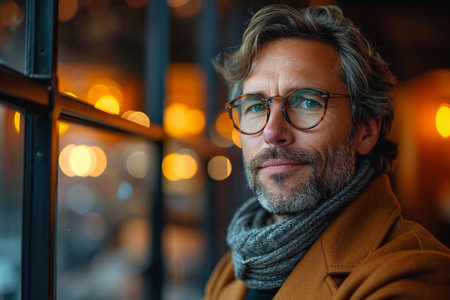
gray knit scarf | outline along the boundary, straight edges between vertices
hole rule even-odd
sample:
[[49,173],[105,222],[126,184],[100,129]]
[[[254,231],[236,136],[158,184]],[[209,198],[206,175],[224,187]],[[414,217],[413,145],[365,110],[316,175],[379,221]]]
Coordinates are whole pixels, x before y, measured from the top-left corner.
[[232,219],[228,229],[227,242],[231,249],[234,266],[235,277],[245,282],[249,288],[261,290],[269,290],[279,288],[295,266],[301,259],[312,244],[348,203],[357,196],[370,180],[374,171],[367,160],[360,164],[352,181],[339,192],[328,200],[324,201],[316,207],[298,214],[284,221],[270,224],[273,216],[261,206],[256,198],[252,198],[241,206]]

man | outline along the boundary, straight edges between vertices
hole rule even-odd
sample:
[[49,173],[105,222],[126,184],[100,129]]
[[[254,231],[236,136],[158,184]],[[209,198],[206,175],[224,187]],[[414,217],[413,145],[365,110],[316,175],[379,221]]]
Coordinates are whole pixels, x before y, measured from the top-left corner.
[[394,79],[386,64],[350,20],[344,18],[340,9],[334,6],[305,8],[299,11],[283,4],[264,7],[254,15],[244,35],[241,47],[222,61],[216,61],[216,68],[230,84],[232,96],[226,107],[234,126],[241,134],[243,156],[248,182],[256,197],[248,201],[236,212],[229,227],[227,241],[231,250],[216,267],[206,287],[205,299],[388,299],[394,298],[415,299],[450,299],[450,251],[418,224],[404,220],[386,174],[396,154],[396,146],[387,139],[393,119],[391,92],[394,84]]

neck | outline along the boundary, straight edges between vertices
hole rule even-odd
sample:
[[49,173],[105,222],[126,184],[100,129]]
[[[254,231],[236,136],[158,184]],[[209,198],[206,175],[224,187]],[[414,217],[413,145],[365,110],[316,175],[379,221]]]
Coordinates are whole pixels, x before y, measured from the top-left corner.
[[281,222],[289,219],[292,218],[292,215],[281,215],[275,214],[273,215],[275,223]]

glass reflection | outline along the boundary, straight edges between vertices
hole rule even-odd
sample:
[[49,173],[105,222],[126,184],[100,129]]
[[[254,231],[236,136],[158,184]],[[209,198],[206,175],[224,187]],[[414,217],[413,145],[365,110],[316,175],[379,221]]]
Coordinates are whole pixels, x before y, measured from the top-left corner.
[[145,53],[146,21],[147,1],[142,0],[116,1],[98,1],[60,0],[58,4],[58,66],[59,87],[60,91],[86,102],[108,113],[121,115],[127,111],[134,110],[141,111],[145,108],[142,99],[145,99],[143,81]]
[[58,182],[57,225],[57,299],[143,299],[145,291],[143,273],[144,266],[148,263],[149,247],[151,243],[151,215],[152,191],[157,168],[155,156],[155,146],[145,141],[116,133],[95,129],[68,122],[68,129],[60,138],[60,148]]
[[22,192],[23,186],[23,135],[19,128],[23,128],[23,119],[17,111],[0,104],[0,145],[5,145],[0,148],[0,299],[20,299],[21,281],[22,225],[23,217],[22,213],[23,209],[23,196]]
[[24,73],[25,69],[25,0],[0,0],[0,64],[5,65],[18,71]]

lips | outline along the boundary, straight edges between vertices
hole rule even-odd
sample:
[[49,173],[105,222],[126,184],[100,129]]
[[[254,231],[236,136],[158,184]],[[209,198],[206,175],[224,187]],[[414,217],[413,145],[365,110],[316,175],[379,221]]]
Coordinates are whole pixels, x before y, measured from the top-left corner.
[[297,161],[285,159],[268,159],[261,164],[259,168],[261,170],[277,173],[289,171],[302,165],[304,165],[304,163]]
[[312,151],[308,151],[288,148],[286,147],[271,147],[261,151],[258,155],[248,161],[247,165],[247,169],[253,178],[256,178],[260,171],[273,175],[286,173],[286,175],[291,171],[298,169],[306,165],[314,170],[320,165],[321,159],[320,154]]

